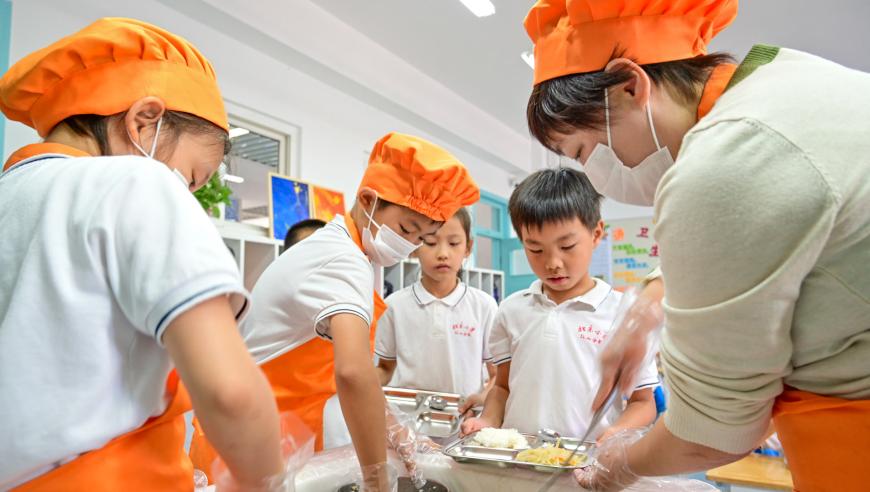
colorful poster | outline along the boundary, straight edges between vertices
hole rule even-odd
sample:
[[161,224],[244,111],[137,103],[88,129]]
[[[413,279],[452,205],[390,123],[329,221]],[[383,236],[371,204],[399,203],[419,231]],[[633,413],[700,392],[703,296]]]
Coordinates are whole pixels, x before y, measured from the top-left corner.
[[624,290],[629,287],[639,285],[650,271],[659,265],[659,249],[653,238],[653,229],[652,218],[640,218],[609,221],[608,234],[611,244],[612,268],[612,285],[619,290]]
[[270,236],[278,240],[283,241],[288,229],[299,221],[311,218],[311,210],[308,184],[277,174],[269,173],[269,188]]
[[313,218],[319,219],[329,223],[336,215],[345,215],[345,210],[344,197],[343,193],[318,186],[312,186]]

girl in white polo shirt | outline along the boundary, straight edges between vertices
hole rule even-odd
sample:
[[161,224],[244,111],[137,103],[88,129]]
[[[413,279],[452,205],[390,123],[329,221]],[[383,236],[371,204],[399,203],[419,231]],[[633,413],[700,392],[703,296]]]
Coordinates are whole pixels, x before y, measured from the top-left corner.
[[381,384],[401,387],[460,394],[467,397],[462,410],[482,404],[486,396],[485,380],[492,380],[494,373],[488,346],[489,332],[497,310],[497,305],[493,297],[460,281],[459,276],[463,261],[471,253],[473,242],[471,236],[471,218],[468,211],[462,208],[436,233],[424,238],[422,246],[415,253],[421,264],[421,280],[386,299],[387,309],[379,322],[375,351],[379,358],[378,370]]
[[[526,178],[514,191],[508,204],[512,223],[523,245],[530,265],[538,279],[528,289],[515,293],[501,304],[493,326],[490,344],[497,375],[480,417],[466,420],[461,430],[466,435],[486,427],[514,428],[526,433],[534,433],[543,428],[553,429],[565,436],[582,436],[590,425],[592,400],[600,380],[598,357],[608,338],[621,295],[605,282],[591,277],[588,270],[592,252],[603,236],[603,223],[600,219],[600,196],[584,174],[574,169],[560,168],[539,171]],[[613,407],[591,435],[601,440],[623,429],[644,427],[653,422],[656,413],[652,390],[657,383],[657,373],[653,362],[642,370],[636,387],[626,403],[621,402]]]

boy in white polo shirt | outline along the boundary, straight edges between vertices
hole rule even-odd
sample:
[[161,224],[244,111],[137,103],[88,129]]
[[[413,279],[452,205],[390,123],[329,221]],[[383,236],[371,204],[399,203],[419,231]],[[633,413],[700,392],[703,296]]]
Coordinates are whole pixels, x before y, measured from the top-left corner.
[[387,309],[379,321],[375,350],[379,358],[378,368],[381,384],[400,387],[459,394],[466,398],[463,410],[483,403],[485,396],[484,382],[494,376],[488,344],[489,333],[498,307],[494,298],[481,290],[469,286],[458,279],[463,260],[472,252],[471,217],[467,210],[462,208],[435,233],[424,238],[420,249],[414,253],[421,263],[421,277],[418,282],[386,298]]
[[[483,413],[477,418],[468,419],[463,425],[463,435],[487,427],[515,428],[526,433],[534,433],[543,428],[553,429],[564,436],[580,436],[585,433],[592,417],[591,404],[600,380],[598,358],[609,336],[621,295],[605,282],[591,277],[588,270],[592,252],[603,236],[603,223],[600,219],[600,197],[585,175],[573,168],[544,169],[531,175],[518,185],[509,200],[509,210],[514,228],[523,245],[530,265],[538,279],[528,289],[515,293],[501,304],[491,333],[490,346],[497,372],[495,384],[488,394]],[[627,401],[615,404],[591,435],[600,441],[621,430],[646,426],[653,422],[656,413],[652,389],[658,383],[654,363],[642,370],[637,386]]]

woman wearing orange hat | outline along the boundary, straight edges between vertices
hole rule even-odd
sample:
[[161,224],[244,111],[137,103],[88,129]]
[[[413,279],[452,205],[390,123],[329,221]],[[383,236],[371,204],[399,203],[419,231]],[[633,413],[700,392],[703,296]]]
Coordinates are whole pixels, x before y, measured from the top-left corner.
[[235,484],[247,490],[267,489],[282,478],[278,415],[266,380],[250,357],[235,324],[249,302],[236,268],[215,229],[189,192],[202,186],[216,170],[228,146],[227,119],[211,64],[187,41],[151,25],[134,20],[107,18],[22,59],[0,79],[0,108],[6,116],[36,129],[45,141],[14,151],[0,176],[0,227],[3,231],[0,277],[0,395],[0,489],[22,491],[192,491],[193,469],[184,449],[184,414],[192,405],[235,479]]
[[391,133],[376,142],[351,212],[337,218],[286,252],[266,269],[253,291],[254,306],[249,320],[243,328],[246,342],[270,380],[280,409],[296,411],[317,435],[316,450],[350,443],[342,439],[348,430],[361,465],[367,490],[388,490],[389,479],[386,475],[386,444],[389,439],[413,474],[413,439],[385,413],[385,401],[372,358],[376,322],[386,307],[380,295],[379,267],[390,266],[408,257],[422,242],[425,236],[433,233],[461,207],[478,201],[479,190],[460,161],[439,147],[415,136]]
[[706,43],[737,16],[737,0],[651,1],[541,0],[532,7],[524,24],[535,45],[535,85],[526,112],[532,134],[551,150],[578,160],[598,191],[621,202],[654,206],[663,280],[653,281],[644,292],[645,305],[631,311],[623,331],[641,330],[614,343],[604,361],[606,377],[599,396],[607,394],[620,370],[625,387],[644,351],[645,332],[656,325],[655,307],[660,300],[667,317],[661,352],[671,399],[666,417],[639,441],[626,434],[603,446],[599,459],[605,467],[581,476],[584,485],[610,490],[626,486],[642,475],[663,475],[704,469],[738,459],[758,445],[773,417],[798,490],[865,491],[866,464],[870,462],[870,231],[870,76],[799,51],[756,45],[738,66],[725,54],[706,54]]

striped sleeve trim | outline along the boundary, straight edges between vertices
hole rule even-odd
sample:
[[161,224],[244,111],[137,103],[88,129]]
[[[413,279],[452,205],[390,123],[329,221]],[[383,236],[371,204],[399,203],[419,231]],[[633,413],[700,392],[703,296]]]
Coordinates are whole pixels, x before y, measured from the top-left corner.
[[[239,286],[235,284],[227,284],[210,287],[192,295],[171,307],[160,319],[155,327],[154,336],[162,346],[162,337],[165,330],[177,316],[205,300],[210,299],[222,294],[228,294],[239,293]],[[247,302],[247,297],[245,297],[245,301],[242,307],[235,315],[237,320],[246,312]]]
[[350,304],[338,304],[325,309],[319,314],[315,320],[314,327],[315,334],[320,338],[332,341],[333,339],[329,333],[329,324],[327,320],[332,317],[339,314],[352,314],[358,316],[365,322],[368,327],[371,323],[370,318],[366,311],[358,306]]
[[497,366],[504,363],[509,362],[511,361],[512,357],[511,355],[506,355],[493,360],[493,364]]
[[379,358],[394,361],[398,359],[394,356],[392,357],[384,354],[376,350],[375,349],[375,353]]

